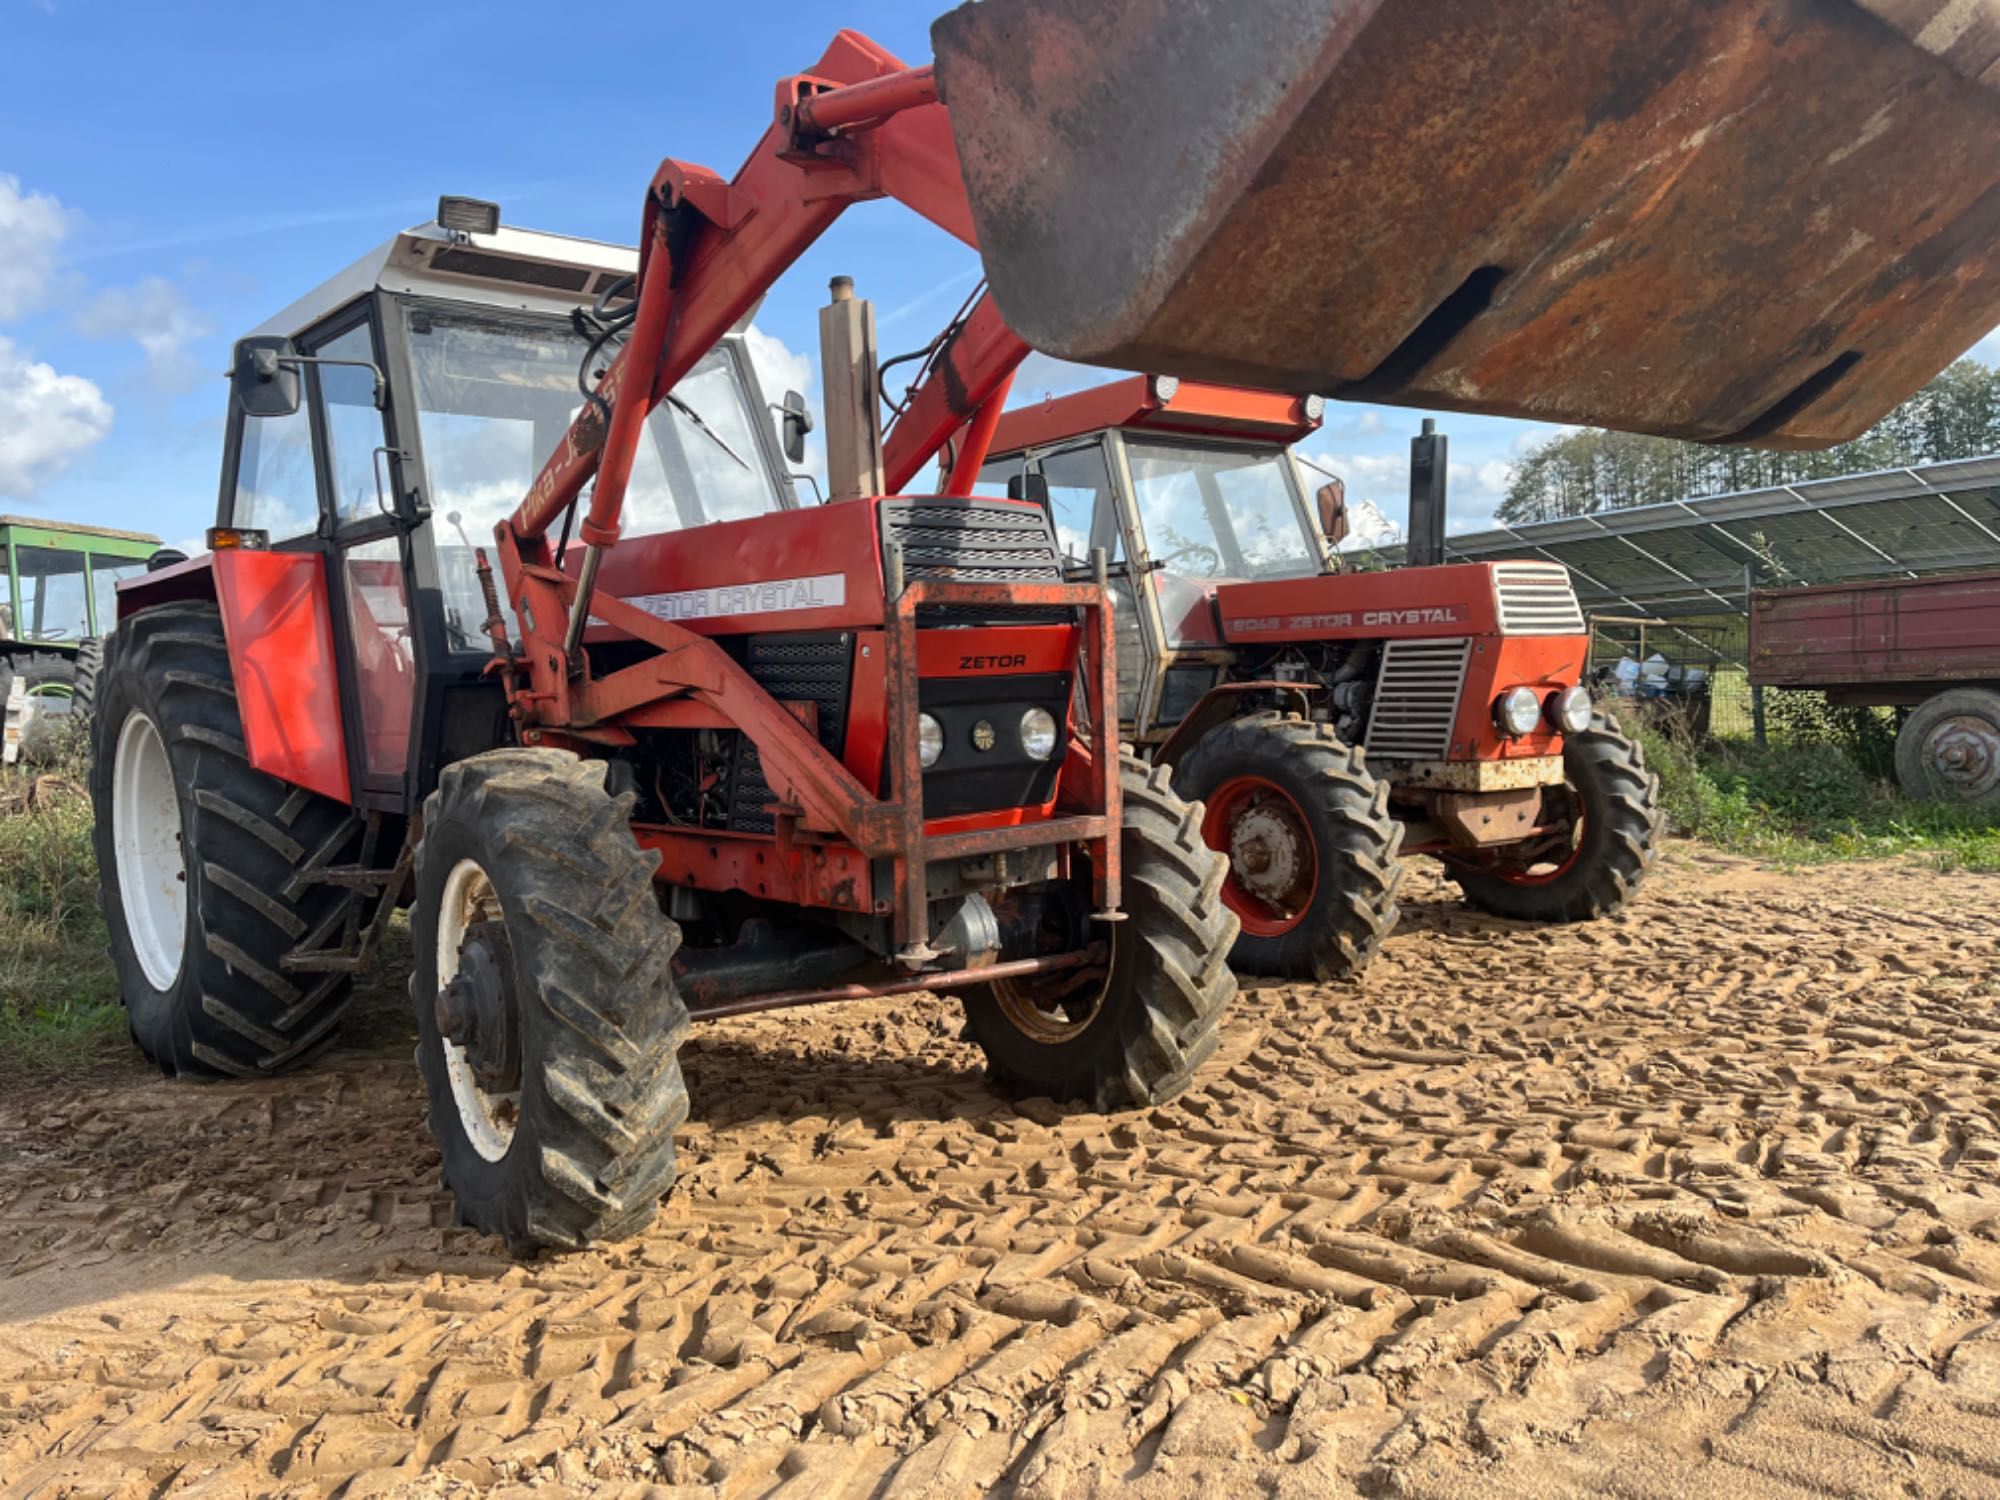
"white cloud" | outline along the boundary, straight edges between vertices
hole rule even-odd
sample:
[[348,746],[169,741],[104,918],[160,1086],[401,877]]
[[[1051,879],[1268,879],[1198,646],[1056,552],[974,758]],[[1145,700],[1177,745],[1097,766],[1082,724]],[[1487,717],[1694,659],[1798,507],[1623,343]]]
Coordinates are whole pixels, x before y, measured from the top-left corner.
[[58,373],[49,364],[32,361],[8,339],[0,336],[0,496],[27,499],[72,459],[104,438],[111,428],[114,413],[97,386],[86,378]]
[[[779,402],[787,390],[797,390],[806,400],[807,410],[813,416],[814,431],[806,440],[804,458],[794,471],[811,475],[824,495],[826,484],[825,454],[820,435],[822,410],[818,395],[818,367],[810,355],[794,350],[782,340],[753,325],[745,331],[746,345],[766,401]],[[796,486],[801,502],[811,503],[813,486],[803,484]],[[779,423],[778,413],[770,412],[770,420]]]
[[0,321],[10,321],[24,316],[40,307],[55,276],[58,250],[69,228],[70,216],[55,197],[39,193],[24,193],[18,177],[0,173]]
[[[1299,450],[1301,459],[1339,476],[1346,482],[1351,513],[1359,515],[1366,504],[1393,530],[1407,514],[1410,464],[1407,452],[1379,454]],[[1459,535],[1488,528],[1511,480],[1512,466],[1498,457],[1450,461],[1447,534]]]
[[88,337],[102,339],[130,337],[142,346],[154,381],[165,389],[186,390],[199,376],[187,352],[187,345],[211,332],[210,327],[174,285],[159,276],[148,276],[134,286],[107,289],[97,294],[77,317],[78,330]]

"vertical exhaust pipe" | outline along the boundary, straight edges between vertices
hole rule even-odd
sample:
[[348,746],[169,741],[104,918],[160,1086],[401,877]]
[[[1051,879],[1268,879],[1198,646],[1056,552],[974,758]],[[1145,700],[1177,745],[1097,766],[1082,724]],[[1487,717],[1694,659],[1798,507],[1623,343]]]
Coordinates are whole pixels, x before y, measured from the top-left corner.
[[1412,439],[1409,504],[1405,566],[1418,567],[1440,566],[1444,561],[1448,479],[1448,437],[1437,432],[1434,419],[1424,418],[1420,435]]
[[852,277],[838,276],[830,281],[830,303],[820,311],[820,329],[827,450],[829,502],[881,495],[885,488],[885,467],[878,398],[879,356],[872,302],[854,297]]

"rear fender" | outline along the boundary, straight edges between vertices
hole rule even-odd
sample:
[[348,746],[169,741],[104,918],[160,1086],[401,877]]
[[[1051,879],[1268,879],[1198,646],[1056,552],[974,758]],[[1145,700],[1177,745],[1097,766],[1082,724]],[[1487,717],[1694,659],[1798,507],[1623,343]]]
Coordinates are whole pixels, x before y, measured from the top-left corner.
[[1274,700],[1280,708],[1307,717],[1311,711],[1309,693],[1317,691],[1316,685],[1276,681],[1224,682],[1207,692],[1155,752],[1154,763],[1172,768],[1178,759],[1216,727],[1257,709],[1268,700]]
[[223,618],[234,688],[250,763],[257,770],[344,803],[351,795],[324,562],[319,552],[242,551],[204,555],[121,584],[116,593],[119,620],[170,603],[215,601]]

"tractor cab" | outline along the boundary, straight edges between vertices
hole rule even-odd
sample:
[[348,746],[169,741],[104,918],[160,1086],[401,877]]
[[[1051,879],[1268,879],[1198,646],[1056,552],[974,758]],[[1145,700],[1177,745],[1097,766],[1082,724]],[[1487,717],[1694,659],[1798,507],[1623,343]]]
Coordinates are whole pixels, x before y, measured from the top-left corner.
[[1288,396],[1156,377],[1138,376],[1003,415],[977,488],[984,494],[1046,492],[1055,530],[1074,576],[1088,576],[1092,549],[1104,550],[1117,609],[1120,715],[1129,737],[1146,744],[1162,741],[1225,675],[1233,658],[1214,601],[1223,583],[1312,577],[1328,570],[1333,553],[1288,447],[1319,427],[1321,398]]
[[[598,332],[590,317],[629,284],[639,259],[629,248],[498,224],[493,206],[445,198],[436,221],[403,231],[268,320],[245,341],[281,351],[299,391],[292,409],[259,416],[255,399],[231,401],[217,515],[223,533],[259,533],[273,551],[323,553],[336,655],[356,668],[340,675],[345,746],[326,746],[325,766],[347,766],[358,805],[401,814],[434,786],[437,767],[484,735],[501,709],[499,685],[482,673],[493,652],[474,548],[493,553],[495,528],[513,511],[586,403],[578,369]],[[648,418],[627,489],[624,534],[637,537],[767,514],[796,504],[784,448],[797,446],[802,399],[791,394],[781,436],[748,350],[746,319],[705,356]]]

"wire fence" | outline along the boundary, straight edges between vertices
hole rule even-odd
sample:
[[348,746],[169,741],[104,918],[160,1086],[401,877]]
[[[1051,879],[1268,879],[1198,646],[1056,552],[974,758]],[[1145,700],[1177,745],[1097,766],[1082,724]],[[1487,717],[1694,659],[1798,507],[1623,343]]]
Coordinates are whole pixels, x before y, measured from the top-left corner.
[[1695,742],[1710,738],[1763,740],[1756,696],[1748,681],[1748,619],[1744,615],[1718,615],[1665,620],[1609,615],[1591,616],[1590,676],[1598,694],[1635,718],[1672,730]]

